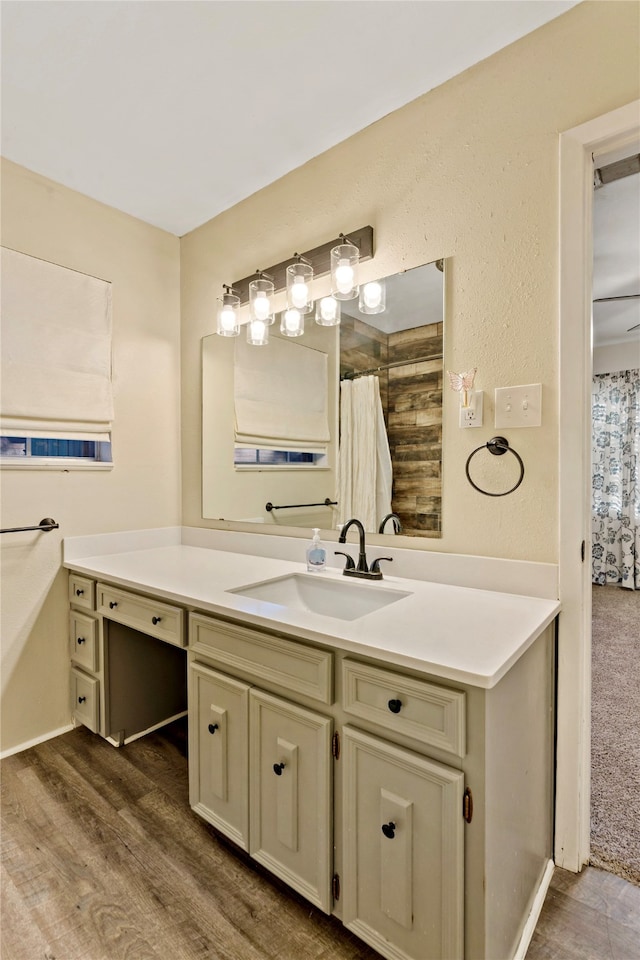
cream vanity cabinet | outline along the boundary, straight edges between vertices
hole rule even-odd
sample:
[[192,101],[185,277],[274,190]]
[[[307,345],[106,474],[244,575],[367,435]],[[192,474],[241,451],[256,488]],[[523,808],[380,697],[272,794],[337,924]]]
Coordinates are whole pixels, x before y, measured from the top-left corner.
[[69,577],[69,653],[71,666],[70,681],[71,710],[74,721],[84,725],[94,732],[101,732],[101,720],[104,715],[104,705],[100,703],[101,693],[104,689],[101,650],[100,625],[95,613],[95,581],[72,573]]
[[[185,713],[188,674],[190,805],[201,816],[320,909],[335,916],[388,960],[485,960],[516,957],[523,928],[552,855],[555,634],[553,623],[540,631],[502,670],[491,687],[439,677],[439,672],[401,666],[367,655],[366,641],[348,653],[328,635],[315,641],[297,639],[294,630],[263,629],[197,611],[197,603],[187,596],[179,607],[141,592],[123,589],[74,572],[69,578],[71,683],[74,718],[118,746]],[[429,622],[416,627],[416,645]]]
[[[463,817],[464,773],[386,739],[413,737],[418,751],[431,741],[461,757],[465,748],[465,694],[361,662],[309,644],[193,613],[190,618],[190,800],[192,808],[325,912],[342,913],[343,923],[387,957],[408,960],[463,957],[464,846]],[[377,736],[351,725],[356,722],[383,725],[388,737]],[[332,679],[335,664],[342,702],[334,702]],[[341,902],[333,902],[339,886],[330,882],[340,872]],[[323,705],[316,710],[305,706],[311,699]],[[286,689],[286,698],[272,691]]]
[[[242,626],[192,614],[190,618],[190,806],[249,853],[258,861],[325,912],[331,912],[332,820],[332,718],[260,688],[266,683],[322,703],[331,702],[333,654],[279,636],[262,634]],[[239,674],[244,680],[220,672],[221,667]]]
[[[404,960],[437,960],[463,957],[464,887],[464,772],[347,725],[343,730],[344,924],[386,956]],[[437,744],[462,759],[465,754],[465,693],[347,658],[342,661],[342,705],[348,716],[385,727],[389,737],[405,735],[417,739],[424,749]]]
[[185,613],[181,608],[79,575],[72,572],[69,577],[69,647],[71,666],[71,705],[73,719],[119,746],[185,714],[187,710]]

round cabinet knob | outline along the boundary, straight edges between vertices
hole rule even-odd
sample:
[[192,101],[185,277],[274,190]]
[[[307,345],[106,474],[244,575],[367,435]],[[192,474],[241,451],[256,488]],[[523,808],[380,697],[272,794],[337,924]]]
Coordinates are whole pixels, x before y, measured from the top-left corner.
[[154,625],[158,625],[156,624],[160,623],[162,618],[157,616],[153,616],[152,619],[152,624]]
[[116,608],[118,604],[117,603],[116,601],[110,601],[109,604],[109,608],[112,609]]
[[77,644],[81,645],[82,644],[86,642],[85,638],[83,637],[78,637],[77,640]]
[[219,725],[217,724],[210,723],[208,726],[208,732],[211,734],[215,734],[215,732],[219,729]]
[[276,775],[281,776],[282,772],[285,767],[285,762],[280,762],[282,763],[275,763],[273,766],[273,770]]
[[395,830],[396,826],[394,822],[390,821],[389,823],[383,824],[381,829],[386,838],[393,839],[395,836]]
[[76,596],[78,596],[78,597],[83,595],[85,590],[78,588],[75,590]]
[[402,705],[402,701],[398,699],[390,699],[388,702],[388,708],[392,713],[397,714],[400,712]]
[[84,696],[80,696],[82,697],[78,697],[78,703],[80,703],[80,704],[86,701],[86,697]]

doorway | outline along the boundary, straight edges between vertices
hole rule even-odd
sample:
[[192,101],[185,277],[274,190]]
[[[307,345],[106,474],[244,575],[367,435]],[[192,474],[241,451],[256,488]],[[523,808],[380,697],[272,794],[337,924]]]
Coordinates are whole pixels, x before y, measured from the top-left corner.
[[591,555],[590,509],[591,471],[590,415],[592,368],[590,325],[592,290],[592,263],[593,161],[614,150],[628,148],[640,137],[640,101],[636,101],[561,134],[560,147],[559,217],[560,221],[559,334],[559,478],[559,588],[562,607],[559,622],[556,807],[555,863],[577,873],[589,860],[590,842],[591,566],[584,560]]
[[638,767],[640,698],[640,525],[640,506],[634,466],[638,461],[638,399],[640,391],[640,142],[630,154],[628,149],[601,156],[594,167],[593,219],[592,404],[591,596],[592,612],[591,702],[591,792],[590,863],[640,884],[640,771]]

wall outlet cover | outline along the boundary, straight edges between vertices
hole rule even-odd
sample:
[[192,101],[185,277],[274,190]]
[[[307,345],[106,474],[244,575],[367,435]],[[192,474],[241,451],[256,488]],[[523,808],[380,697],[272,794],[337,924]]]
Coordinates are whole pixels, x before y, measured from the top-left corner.
[[460,407],[459,426],[463,428],[481,427],[483,423],[483,390],[469,391],[469,407]]

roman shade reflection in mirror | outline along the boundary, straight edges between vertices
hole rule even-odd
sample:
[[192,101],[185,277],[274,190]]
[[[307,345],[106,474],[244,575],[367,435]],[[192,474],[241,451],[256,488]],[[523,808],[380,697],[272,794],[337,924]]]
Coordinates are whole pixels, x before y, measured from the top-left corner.
[[[308,323],[303,337],[285,342],[274,333],[267,346],[243,348],[259,352],[258,375],[239,370],[235,339],[210,336],[202,340],[203,460],[203,516],[210,519],[276,525],[306,534],[311,527],[334,529],[348,518],[341,508],[340,496],[349,515],[358,515],[358,490],[374,508],[369,511],[368,527],[372,533],[390,511],[401,517],[403,535],[437,537],[441,533],[443,277],[443,260],[387,277],[385,312],[371,316],[359,313],[357,299],[343,303],[341,325],[333,328]],[[284,421],[296,421],[295,409],[324,407],[329,436],[319,434],[311,444],[270,436],[261,451],[261,435],[256,436],[255,448],[238,427],[235,398],[253,378],[253,397],[259,410],[258,378],[268,378],[271,372],[276,389],[263,391],[269,406],[274,392],[288,413]],[[350,399],[357,393],[379,396],[379,420],[387,432],[373,446],[382,465],[381,493],[374,488],[375,474],[356,453],[361,445],[353,421],[340,431],[340,394]],[[372,429],[377,431],[377,414],[364,425],[366,439],[372,441]],[[317,375],[311,371],[327,370],[326,398]],[[362,378],[376,378],[375,388],[368,387]],[[396,526],[389,520],[384,533],[392,534]],[[363,410],[370,410],[373,400],[365,400]],[[289,397],[286,387],[290,379],[292,390]],[[392,493],[385,498],[385,485]]]

